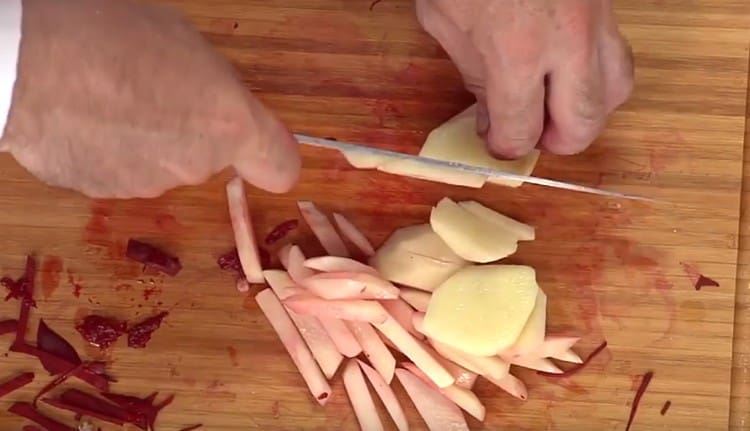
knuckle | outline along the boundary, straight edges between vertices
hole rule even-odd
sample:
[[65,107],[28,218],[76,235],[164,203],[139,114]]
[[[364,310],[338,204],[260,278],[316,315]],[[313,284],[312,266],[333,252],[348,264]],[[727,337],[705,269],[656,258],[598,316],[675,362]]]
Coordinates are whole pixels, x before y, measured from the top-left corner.
[[635,68],[633,51],[631,46],[625,39],[621,37],[619,43],[619,49],[622,53],[614,60],[616,67],[612,81],[612,87],[611,91],[618,104],[624,102],[633,92],[635,85]]
[[541,130],[533,128],[506,130],[495,133],[490,127],[490,151],[494,156],[503,158],[516,159],[525,156],[529,150],[535,147],[541,135]]
[[591,144],[597,137],[604,127],[605,122],[602,119],[601,121],[576,123],[562,133],[563,137],[558,148],[558,153],[566,155],[575,154],[583,150]]
[[632,94],[635,88],[635,79],[632,67],[628,67],[626,71],[614,82],[612,91],[613,93],[614,102],[619,105],[625,102]]
[[619,81],[614,84],[611,90],[611,99],[612,110],[613,110],[628,100],[632,94],[634,90],[634,81],[632,80],[624,79]]
[[574,112],[574,116],[578,123],[584,128],[588,129],[603,123],[607,115],[606,105],[601,97],[597,96],[586,95],[575,105]]

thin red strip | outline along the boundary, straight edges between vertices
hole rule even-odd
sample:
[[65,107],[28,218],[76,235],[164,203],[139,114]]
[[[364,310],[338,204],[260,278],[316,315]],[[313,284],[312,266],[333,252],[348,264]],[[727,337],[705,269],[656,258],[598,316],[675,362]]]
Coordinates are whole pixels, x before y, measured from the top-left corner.
[[[67,372],[74,368],[78,368],[76,364],[71,363],[64,359],[25,343],[20,344],[15,343],[11,346],[10,350],[15,352],[27,354],[38,358],[44,364],[54,365],[52,369],[46,369],[52,374],[58,374]],[[101,391],[107,391],[109,387],[109,380],[107,375],[95,373],[92,369],[84,367],[77,372],[75,376]]]
[[132,422],[137,419],[132,414],[122,407],[113,404],[105,400],[77,389],[68,389],[59,396],[58,400],[72,406],[79,406],[112,418],[115,418],[124,422]]
[[34,294],[36,267],[36,260],[31,256],[27,256],[24,276],[16,282],[19,287],[22,296],[18,298],[21,302],[15,343],[25,342],[25,336],[27,331],[29,320],[31,307],[37,307],[33,298]]
[[16,333],[17,331],[18,321],[15,319],[8,319],[10,320],[0,321],[0,335],[2,335],[10,333]]
[[562,373],[553,373],[542,371],[537,371],[537,374],[542,375],[548,377],[560,378],[569,377],[576,374],[582,370],[600,353],[607,347],[607,342],[605,341],[595,349],[582,363],[575,366],[567,370]]
[[33,381],[35,376],[34,373],[29,372],[23,373],[0,385],[0,398],[13,392],[18,389],[25,386]]
[[25,418],[39,425],[48,431],[76,431],[75,429],[54,420],[40,413],[29,403],[16,402],[7,410],[11,413]]
[[68,403],[60,399],[44,398],[43,402],[59,409],[67,410],[75,413],[79,415],[92,417],[100,420],[118,425],[122,425],[126,422],[119,418],[110,416],[106,414],[81,406]]
[[52,390],[66,381],[70,377],[75,375],[84,368],[85,364],[81,364],[77,365],[57,377],[42,388],[33,399],[32,403],[34,407],[37,407],[37,402],[43,395]]
[[630,413],[628,421],[626,427],[625,431],[629,431],[636,414],[642,397],[647,389],[648,386],[653,377],[653,371],[649,371],[645,373],[639,386],[637,390],[632,404]]

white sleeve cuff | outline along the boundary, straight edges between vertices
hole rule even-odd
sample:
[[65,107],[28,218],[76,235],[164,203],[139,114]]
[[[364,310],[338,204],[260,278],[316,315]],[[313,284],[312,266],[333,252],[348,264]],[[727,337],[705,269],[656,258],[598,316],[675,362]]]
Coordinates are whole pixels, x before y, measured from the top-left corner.
[[20,47],[22,18],[22,0],[0,0],[0,139],[4,133],[10,111],[14,88],[17,76],[18,60]]

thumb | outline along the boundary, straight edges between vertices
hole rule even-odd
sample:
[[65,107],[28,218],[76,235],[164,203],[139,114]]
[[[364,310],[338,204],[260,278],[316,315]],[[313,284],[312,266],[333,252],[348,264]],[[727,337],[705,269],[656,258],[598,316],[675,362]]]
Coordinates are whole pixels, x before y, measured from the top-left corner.
[[298,143],[291,133],[275,114],[268,110],[254,96],[248,95],[248,101],[252,117],[251,121],[252,127],[245,141],[241,143],[233,165],[238,174],[244,179],[255,186],[273,193],[286,193],[294,186],[298,179],[301,166]]

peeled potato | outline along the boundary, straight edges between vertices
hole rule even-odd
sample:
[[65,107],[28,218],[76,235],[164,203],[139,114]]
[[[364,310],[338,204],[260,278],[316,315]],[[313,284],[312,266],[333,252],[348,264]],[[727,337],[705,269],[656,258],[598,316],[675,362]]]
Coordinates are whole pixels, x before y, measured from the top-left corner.
[[[522,159],[506,161],[496,159],[488,152],[484,140],[478,136],[476,128],[476,103],[432,131],[428,136],[419,154],[421,156],[444,160],[459,162],[476,166],[497,169],[512,173],[523,175],[531,175],[541,152],[535,150]],[[522,181],[515,181],[492,177],[486,180],[491,183],[515,187],[522,185]]]
[[377,251],[369,262],[371,266],[378,270],[382,277],[392,282],[419,289],[429,291],[433,290],[457,271],[466,265],[466,261],[454,253],[432,229],[430,225],[424,224],[397,229]]
[[540,348],[544,342],[546,333],[546,314],[547,298],[544,292],[540,289],[538,289],[534,307],[530,316],[517,340],[506,354],[512,357],[529,355]]
[[529,266],[507,265],[465,266],[435,290],[424,318],[423,327],[425,335],[468,354],[479,356],[492,356],[504,351],[516,342],[534,308],[539,289],[536,281],[535,270]]
[[348,162],[350,164],[354,167],[360,169],[375,169],[380,165],[386,163],[391,159],[387,156],[369,153],[363,151],[352,150],[348,151],[342,151],[342,153]]
[[493,262],[515,253],[517,246],[517,238],[511,233],[504,229],[500,229],[493,223],[466,210],[448,198],[443,198],[431,212],[430,223],[433,230],[456,254],[469,261],[483,263]]
[[377,169],[383,172],[425,180],[430,181],[473,188],[482,188],[488,178],[483,175],[466,172],[454,169],[420,163],[412,160],[404,159],[394,159],[378,166]]
[[535,228],[506,216],[475,201],[464,201],[457,203],[463,208],[476,216],[481,218],[494,224],[499,228],[512,233],[518,240],[525,241],[531,241],[535,239]]

